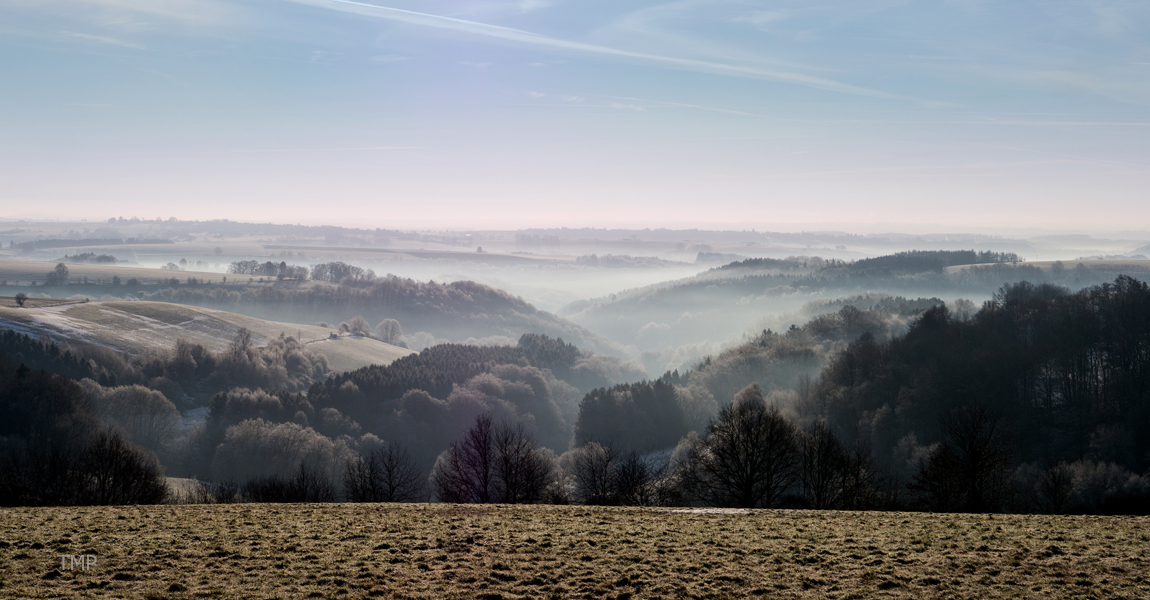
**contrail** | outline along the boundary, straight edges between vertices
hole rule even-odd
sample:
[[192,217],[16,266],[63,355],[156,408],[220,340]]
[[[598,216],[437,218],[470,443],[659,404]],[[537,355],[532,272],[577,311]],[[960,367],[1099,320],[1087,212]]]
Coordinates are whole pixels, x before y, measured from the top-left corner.
[[703,72],[792,83],[842,93],[891,99],[912,100],[918,99],[863,88],[818,77],[713,62],[628,51],[604,46],[570,41],[506,27],[382,6],[350,0],[290,0],[298,3],[423,26],[446,29],[522,43],[603,55],[622,57],[670,65]]

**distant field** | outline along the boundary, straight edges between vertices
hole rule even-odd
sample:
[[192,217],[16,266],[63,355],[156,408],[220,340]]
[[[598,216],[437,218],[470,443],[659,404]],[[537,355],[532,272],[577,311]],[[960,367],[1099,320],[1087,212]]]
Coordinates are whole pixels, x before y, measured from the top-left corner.
[[[135,277],[141,284],[154,285],[158,279],[167,280],[174,277],[182,282],[191,277],[219,283],[225,275],[217,272],[175,271],[118,264],[107,265],[67,263],[70,280],[77,283],[85,277],[94,282],[98,280],[109,280],[114,276],[119,276],[123,282]],[[46,274],[54,268],[57,262],[20,259],[0,259],[0,280],[15,284],[27,285],[31,280],[43,284],[46,279]],[[71,289],[67,286],[43,287],[44,292],[52,294],[63,293]],[[74,249],[66,249],[68,254],[75,254]],[[76,289],[74,293],[83,293],[82,289]],[[230,276],[234,279],[238,276]]]
[[294,245],[263,245],[264,250],[289,250],[314,252],[337,252],[342,254],[361,255],[369,256],[383,254],[428,259],[449,259],[501,263],[509,262],[524,263],[553,262],[576,262],[576,256],[499,253],[465,251],[388,248],[339,247]]
[[288,335],[309,343],[307,348],[327,357],[330,367],[336,371],[348,371],[372,364],[386,364],[413,352],[372,339],[345,336],[333,340],[327,339],[332,330],[315,326],[275,322],[217,310],[160,302],[126,301],[93,301],[40,308],[10,308],[0,305],[0,328],[11,329],[37,337],[46,333],[58,341],[69,340],[106,346],[130,354],[140,354],[172,348],[178,337],[216,351],[227,349],[241,326],[250,330],[257,345],[265,344],[269,338]]
[[[1069,273],[1080,263],[1093,270],[1112,271],[1116,273],[1124,272],[1135,273],[1143,273],[1150,272],[1150,260],[1065,260],[1063,261],[1029,261],[1018,263],[1018,266],[1024,266],[1035,267],[1047,271],[1051,270],[1055,262],[1062,262],[1064,269]],[[946,272],[955,272],[976,269],[995,268],[996,264],[979,264],[975,265],[963,265],[947,267]],[[1006,264],[1007,269],[1012,266],[1010,264]]]
[[[74,300],[46,298],[35,298],[29,297],[24,300],[23,306],[29,308],[42,308],[82,303],[85,300]],[[14,296],[0,296],[0,307],[8,307],[15,308],[20,306]]]
[[[1147,518],[956,515],[766,511],[735,514],[629,508],[464,506],[442,505],[204,505],[187,506],[0,509],[0,595],[7,597],[228,598],[730,598],[1147,598],[1150,594]],[[89,571],[62,569],[58,555],[96,555],[96,564]]]

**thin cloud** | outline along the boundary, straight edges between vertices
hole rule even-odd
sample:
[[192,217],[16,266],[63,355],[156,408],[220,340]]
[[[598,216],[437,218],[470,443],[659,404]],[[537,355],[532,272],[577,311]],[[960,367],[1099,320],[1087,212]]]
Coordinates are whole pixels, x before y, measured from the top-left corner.
[[426,149],[426,146],[369,146],[367,147],[310,148],[261,149],[233,150],[234,153],[256,154],[263,153],[295,153],[318,152],[370,151],[396,151]]
[[905,100],[916,99],[855,86],[819,77],[731,64],[622,50],[615,48],[560,39],[511,28],[454,18],[411,11],[348,0],[289,0],[302,4],[417,25],[451,30],[526,44],[643,61],[689,70],[724,75],[781,82],[855,95]]
[[66,36],[83,40],[88,41],[119,46],[139,50],[146,50],[147,48],[138,44],[109,37],[72,32],[63,32]]

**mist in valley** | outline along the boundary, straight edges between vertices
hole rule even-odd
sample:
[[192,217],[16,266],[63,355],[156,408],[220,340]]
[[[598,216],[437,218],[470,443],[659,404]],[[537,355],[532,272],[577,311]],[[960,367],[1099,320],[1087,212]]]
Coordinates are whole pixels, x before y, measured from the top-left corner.
[[0,505],[276,502],[568,503],[692,507],[1083,513],[1146,512],[1150,495],[1150,287],[1150,211],[1144,197],[1147,159],[1146,10],[1132,5],[1029,3],[1023,11],[985,3],[826,7],[762,1],[616,5],[566,2],[359,3],[336,0],[170,3],[88,0],[53,8],[27,2],[3,3],[3,171],[0,193]]
[[[1071,257],[1079,247],[1061,248],[1063,260],[1030,260],[1013,250],[985,249],[986,236],[869,236],[711,231],[408,232],[256,225],[249,236],[238,223],[117,221],[86,233],[74,223],[37,223],[15,228],[0,253],[0,284],[14,301],[2,308],[9,403],[51,385],[75,402],[61,409],[72,429],[58,444],[81,444],[75,452],[96,452],[111,442],[90,432],[110,430],[138,471],[197,481],[180,492],[186,501],[405,500],[674,504],[750,502],[756,506],[926,507],[942,500],[924,482],[949,475],[929,469],[957,439],[944,425],[978,407],[910,381],[891,399],[866,396],[878,356],[892,357],[938,322],[956,330],[1008,332],[997,321],[1030,318],[1010,311],[1013,302],[1106,320],[1104,306],[1142,303],[1149,262],[1137,255],[1142,241],[1093,240],[1094,248],[1124,248],[1127,254]],[[1059,476],[1047,463],[1066,464],[1073,510],[1108,511],[1142,497],[1141,460],[1130,458],[1140,434],[1102,411],[1077,446],[1020,446],[996,468],[1003,487]],[[786,485],[740,501],[718,486],[711,458],[725,422],[763,411],[795,462],[779,473]],[[827,499],[804,478],[804,456],[817,442],[842,453],[838,474],[859,477]],[[481,491],[473,488],[478,448],[491,446],[518,476],[502,475]],[[1046,496],[1022,500],[1000,492],[970,501],[998,508],[1045,506]],[[1098,469],[1127,482],[1088,502]],[[10,502],[66,502],[42,494],[26,479]],[[31,387],[22,382],[19,364],[57,374]],[[118,339],[103,328],[136,319],[132,335]],[[20,449],[9,462],[15,477],[35,455]],[[1055,400],[1045,417],[1056,430],[1065,400]],[[993,423],[1024,417],[992,404]],[[1054,338],[1042,338],[1052,357],[1042,373],[1060,364]],[[996,237],[1002,248],[1037,248],[1032,242]]]

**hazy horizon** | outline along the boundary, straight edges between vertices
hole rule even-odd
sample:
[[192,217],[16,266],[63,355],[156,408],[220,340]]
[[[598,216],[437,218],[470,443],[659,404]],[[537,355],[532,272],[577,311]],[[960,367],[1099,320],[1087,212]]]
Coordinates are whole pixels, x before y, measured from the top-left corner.
[[[243,223],[306,226],[329,226],[366,230],[379,229],[452,233],[551,230],[638,231],[647,230],[719,232],[743,231],[763,233],[796,234],[840,234],[874,236],[923,236],[968,235],[998,237],[1014,236],[1023,239],[1048,236],[1087,236],[1107,239],[1150,240],[1150,228],[1069,226],[1047,228],[1032,226],[961,226],[933,223],[852,222],[844,221],[816,222],[722,222],[692,221],[626,221],[590,220],[566,223],[532,223],[496,222],[487,227],[468,226],[464,223],[441,218],[405,219],[370,218],[353,220],[326,219],[321,216],[303,219],[236,219],[218,213],[177,219],[181,221],[206,222],[221,220]],[[25,216],[0,216],[0,223],[16,223],[20,222],[100,225],[110,218],[139,219],[144,222],[165,221],[173,217],[169,215],[118,214],[114,217],[70,218],[57,215],[44,214]]]

